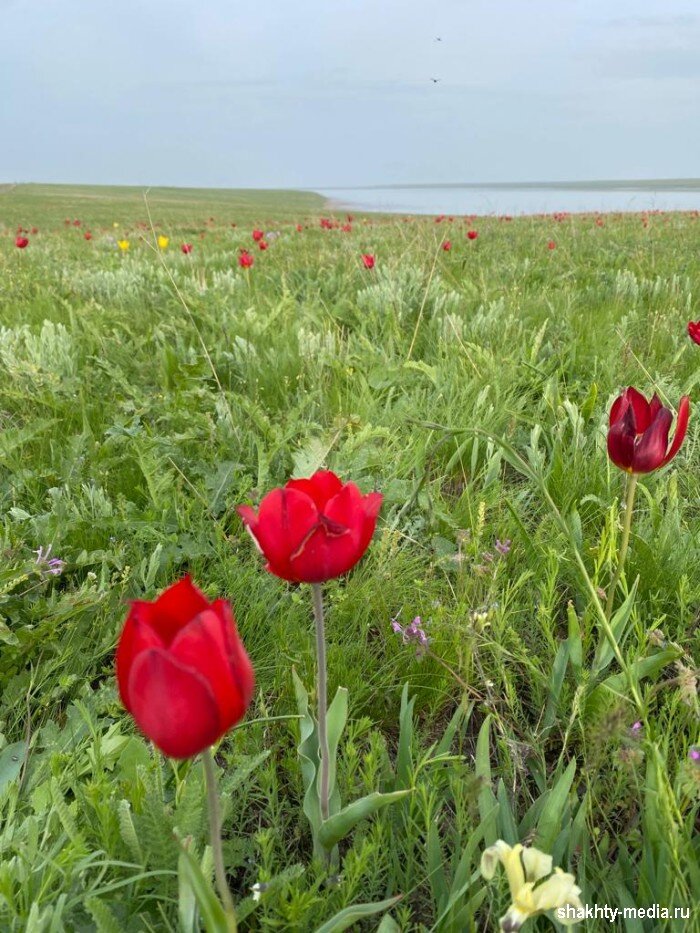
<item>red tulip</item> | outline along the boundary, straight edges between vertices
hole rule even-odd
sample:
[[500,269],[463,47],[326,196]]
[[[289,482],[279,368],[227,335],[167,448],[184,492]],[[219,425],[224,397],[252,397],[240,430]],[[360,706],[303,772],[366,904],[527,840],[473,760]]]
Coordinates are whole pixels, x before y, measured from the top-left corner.
[[442,249],[447,252],[451,251],[452,246],[451,241],[447,240],[445,241],[444,241],[442,245]]
[[650,402],[633,387],[628,387],[615,401],[610,409],[607,443],[608,453],[614,464],[630,473],[647,473],[664,466],[678,453],[686,434],[690,410],[689,396],[684,396],[680,401],[674,438],[669,448],[669,432],[673,417],[672,412],[664,407],[656,393]]
[[238,262],[239,262],[239,266],[246,269],[252,267],[254,263],[254,257],[245,249],[240,251]]
[[18,235],[15,240],[15,246],[20,249],[24,249],[29,245],[29,240],[26,236]]
[[343,232],[349,233],[352,232],[352,224],[349,222],[346,223],[341,226],[342,233]]
[[477,239],[479,233],[475,230],[468,230],[467,235],[468,239],[473,240]]
[[689,321],[687,327],[689,336],[695,343],[700,345],[700,321],[695,322]]
[[262,240],[264,236],[264,231],[258,229],[254,229],[252,233],[252,237],[255,242],[258,242]]
[[30,232],[31,232],[32,235],[36,235],[39,232],[37,227],[35,226],[33,227],[32,227]]
[[317,583],[345,574],[362,558],[372,538],[382,500],[381,494],[375,492],[363,496],[353,482],[344,483],[332,471],[318,471],[310,478],[289,481],[284,487],[274,489],[263,498],[257,513],[250,506],[239,506],[237,511],[267,560],[267,570],[287,581]]
[[362,254],[361,258],[365,268],[370,269],[374,268],[375,264],[375,256],[371,254]]
[[90,241],[92,238],[92,234],[90,231],[86,231],[88,232],[85,232],[84,237],[85,240]]
[[303,228],[304,227],[300,224],[297,224],[296,227],[297,232],[302,232]]
[[183,254],[190,254],[192,251],[192,244],[188,243],[183,243],[181,246],[181,250]]
[[267,241],[263,240],[260,240],[258,244],[261,251],[263,251],[267,250],[269,245]]
[[118,643],[116,654],[116,674],[122,702],[145,735],[165,754],[174,758],[188,758],[210,746],[242,718],[253,696],[254,674],[250,660],[238,635],[233,614],[227,602],[219,598],[212,604],[186,577],[162,593],[155,602],[133,601]]
[[556,248],[556,244],[553,240],[549,240],[547,244],[547,248],[550,250],[554,250]]

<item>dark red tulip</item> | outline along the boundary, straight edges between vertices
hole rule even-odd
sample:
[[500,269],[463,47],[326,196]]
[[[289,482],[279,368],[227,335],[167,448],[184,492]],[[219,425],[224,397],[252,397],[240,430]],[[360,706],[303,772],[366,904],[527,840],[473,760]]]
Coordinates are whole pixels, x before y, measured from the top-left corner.
[[442,245],[442,249],[447,252],[451,251],[452,246],[451,241],[447,240],[445,241],[444,241]]
[[468,230],[467,235],[468,239],[472,240],[476,240],[478,236],[478,232],[475,230]]
[[341,231],[344,232],[348,233],[352,232],[352,225],[349,221],[341,226]]
[[92,234],[90,231],[86,231],[88,232],[85,232],[84,237],[85,240],[90,241],[92,238]]
[[303,228],[304,227],[300,224],[297,224],[296,227],[297,232],[302,232]]
[[249,268],[253,266],[254,262],[254,257],[245,249],[240,251],[240,253],[238,261],[241,268]]
[[144,734],[165,754],[174,758],[188,758],[210,746],[242,718],[253,696],[254,674],[250,660],[238,635],[233,614],[227,602],[219,598],[212,603],[186,577],[162,593],[155,602],[133,601],[119,640],[116,653],[116,674],[122,702]]
[[28,238],[22,235],[18,235],[15,239],[15,246],[20,249],[24,249],[28,246],[29,242]]
[[689,321],[687,327],[689,336],[695,343],[700,345],[700,321],[696,322]]
[[364,266],[366,269],[370,269],[374,268],[375,264],[375,256],[371,254],[362,254],[361,258]]
[[615,465],[630,473],[647,473],[664,466],[676,455],[681,446],[686,434],[690,410],[689,396],[684,396],[680,401],[674,438],[669,448],[669,433],[673,417],[672,411],[664,407],[655,393],[650,403],[634,387],[628,387],[615,401],[610,410],[607,442],[608,454]]
[[181,246],[181,250],[183,254],[190,254],[192,251],[192,244],[188,243],[183,243]]
[[547,248],[550,250],[554,250],[556,248],[556,244],[553,240],[549,240],[547,244]]
[[267,250],[269,245],[267,241],[263,240],[259,240],[258,245],[260,250],[263,251]]
[[264,236],[264,231],[258,229],[254,229],[252,233],[252,237],[255,242],[258,242],[262,240]]
[[283,488],[275,488],[263,498],[257,513],[250,506],[239,506],[237,510],[267,561],[267,570],[287,581],[317,583],[345,574],[363,557],[373,535],[382,500],[381,493],[362,494],[353,482],[344,483],[332,471],[319,471],[307,479],[290,480]]

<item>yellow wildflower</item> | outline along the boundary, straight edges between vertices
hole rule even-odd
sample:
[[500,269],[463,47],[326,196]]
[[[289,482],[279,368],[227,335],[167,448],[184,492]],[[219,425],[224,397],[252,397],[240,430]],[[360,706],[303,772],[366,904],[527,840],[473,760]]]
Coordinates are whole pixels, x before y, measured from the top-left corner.
[[[556,867],[552,873],[552,857],[535,848],[524,847],[519,844],[511,846],[499,839],[495,844],[483,852],[481,862],[481,874],[487,880],[492,879],[499,863],[504,867],[509,885],[512,902],[507,912],[500,920],[500,929],[506,933],[518,932],[526,920],[542,913],[570,906],[578,910],[584,908],[579,898],[581,891],[576,885],[574,876]],[[563,911],[555,916],[559,922],[568,925],[575,923],[575,917],[567,917]]]
[[122,239],[117,241],[118,246],[121,251],[124,252],[128,251],[130,247],[130,242],[126,239]]
[[169,242],[169,238],[163,235],[159,235],[157,240],[159,248],[163,250],[167,249]]

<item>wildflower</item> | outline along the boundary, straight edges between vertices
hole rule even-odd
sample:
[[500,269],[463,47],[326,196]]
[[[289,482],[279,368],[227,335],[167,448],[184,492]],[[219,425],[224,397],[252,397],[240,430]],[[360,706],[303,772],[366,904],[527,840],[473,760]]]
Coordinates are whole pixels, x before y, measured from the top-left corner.
[[442,249],[447,252],[448,252],[452,249],[452,245],[450,240],[445,240],[442,245]]
[[347,233],[353,232],[352,231],[352,224],[350,222],[343,224],[341,227],[341,231]]
[[252,233],[252,237],[255,242],[259,242],[263,239],[264,235],[264,231],[258,229],[254,229]]
[[547,247],[550,251],[555,249],[556,245],[555,241],[551,240],[549,240],[547,244]]
[[269,245],[267,241],[263,240],[259,240],[258,245],[260,250],[263,251],[267,250]]
[[510,552],[511,548],[511,539],[506,539],[502,542],[498,539],[496,539],[494,547],[502,556],[506,555]]
[[190,243],[183,243],[181,246],[181,250],[183,254],[190,254],[192,251],[192,244]]
[[700,747],[696,746],[691,746],[689,753],[689,759],[693,765],[700,767]]
[[374,492],[364,496],[353,482],[343,483],[332,471],[317,471],[311,478],[290,480],[284,487],[274,489],[262,499],[257,514],[250,506],[238,506],[237,511],[257,545],[267,559],[267,569],[275,575],[291,582],[317,583],[345,574],[362,558],[373,536],[382,499],[381,494]]
[[690,409],[689,396],[684,396],[680,401],[675,434],[670,448],[667,441],[673,416],[670,410],[664,407],[655,393],[650,403],[634,387],[628,387],[615,401],[610,410],[607,442],[608,454],[615,465],[630,473],[647,473],[664,466],[674,458],[680,448],[686,434]]
[[478,231],[471,229],[467,231],[467,238],[472,241],[477,239],[478,235]]
[[689,321],[687,327],[688,333],[690,337],[693,342],[700,345],[700,321],[696,322]]
[[420,659],[424,656],[427,651],[430,640],[424,629],[424,625],[420,616],[416,616],[411,623],[404,627],[399,623],[398,619],[391,619],[391,625],[394,632],[401,635],[403,644],[416,643],[416,657]]
[[263,882],[259,882],[250,887],[250,889],[252,896],[252,900],[256,902],[260,901],[262,894],[268,890],[270,886],[269,882],[267,883]]
[[88,231],[84,233],[84,238],[86,241],[90,241],[92,238],[92,233],[89,231]]
[[24,249],[29,245],[29,240],[26,236],[18,235],[15,240],[15,246],[20,249]]
[[144,734],[165,754],[174,758],[186,758],[199,753],[211,745],[242,718],[253,696],[254,674],[251,663],[237,632],[234,616],[228,603],[220,598],[212,603],[186,577],[162,593],[155,602],[133,601],[119,640],[116,655],[116,674],[122,702]]
[[122,252],[128,251],[130,247],[130,242],[126,239],[122,239],[117,241],[117,245]]
[[570,905],[576,909],[584,909],[579,897],[581,890],[576,884],[574,876],[556,867],[552,873],[552,857],[536,848],[524,847],[520,844],[511,847],[501,839],[483,852],[481,860],[481,874],[488,881],[492,879],[499,863],[503,865],[506,872],[511,898],[511,904],[507,912],[500,920],[500,929],[506,933],[512,933],[519,930],[528,919],[549,911],[557,911],[557,920],[566,925],[573,924],[575,920],[566,916],[566,912],[557,910]]
[[301,224],[297,224],[296,227],[296,231],[300,233],[301,232],[303,231],[303,227]]
[[37,558],[34,565],[39,569],[39,573],[43,574],[60,575],[63,571],[65,567],[65,562],[60,559],[50,557],[52,546],[51,543],[46,550],[41,546],[37,550],[32,553],[37,553]]
[[375,264],[375,256],[372,254],[362,254],[361,257],[363,264],[366,269],[370,269],[374,268]]
[[164,250],[168,248],[169,242],[169,237],[162,235],[158,235],[157,241],[159,249]]
[[242,268],[247,269],[253,266],[254,262],[254,258],[247,250],[243,249],[240,253],[238,260],[239,266]]

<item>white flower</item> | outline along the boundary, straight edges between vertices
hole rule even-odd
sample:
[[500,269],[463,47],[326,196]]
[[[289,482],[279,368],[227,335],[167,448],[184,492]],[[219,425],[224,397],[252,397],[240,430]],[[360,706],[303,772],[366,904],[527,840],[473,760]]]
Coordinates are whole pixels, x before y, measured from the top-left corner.
[[[520,930],[526,920],[536,915],[568,906],[580,909],[583,905],[579,898],[581,891],[576,884],[574,876],[556,868],[552,871],[552,857],[535,848],[524,847],[519,844],[511,846],[499,839],[495,844],[485,850],[481,860],[481,874],[487,881],[492,879],[499,864],[503,865],[507,876],[512,902],[507,912],[500,920],[501,931],[509,933]],[[572,924],[576,920],[558,915],[557,919],[564,924]]]

